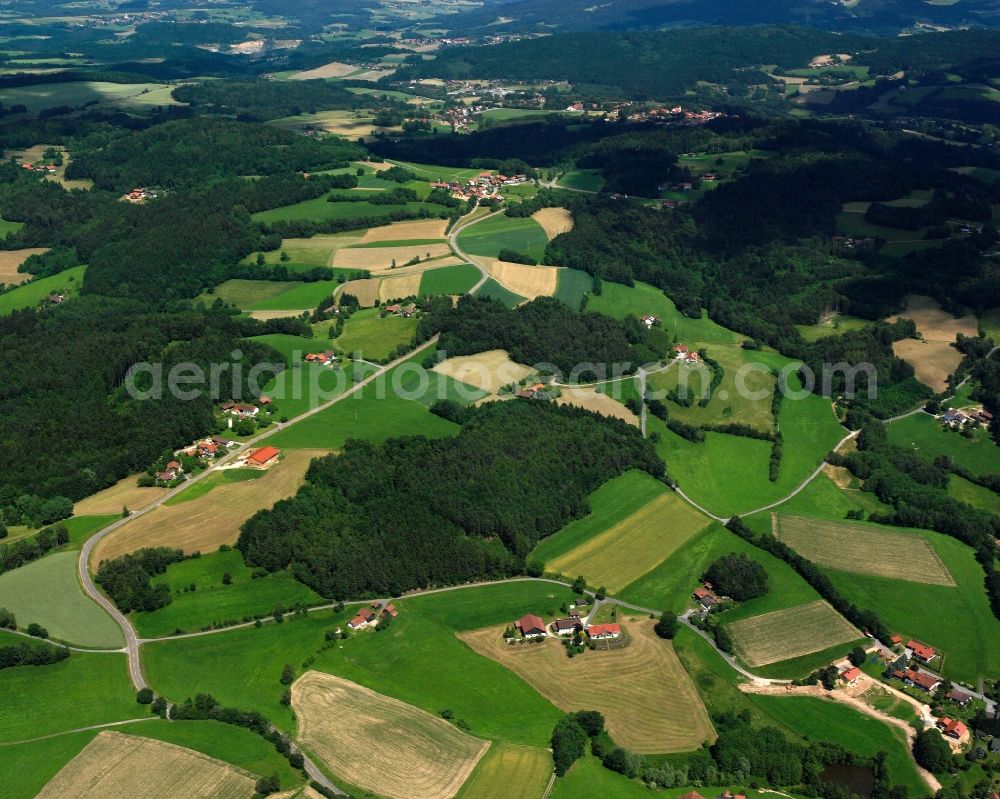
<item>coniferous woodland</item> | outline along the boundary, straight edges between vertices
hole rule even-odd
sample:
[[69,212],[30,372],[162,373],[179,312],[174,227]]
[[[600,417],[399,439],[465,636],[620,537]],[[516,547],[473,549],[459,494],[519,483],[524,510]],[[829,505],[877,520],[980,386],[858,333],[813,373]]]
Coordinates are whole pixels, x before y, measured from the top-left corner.
[[307,475],[307,483],[296,496],[254,516],[244,525],[237,545],[250,565],[273,571],[290,567],[298,579],[329,598],[395,594],[417,587],[507,576],[524,571],[527,552],[541,539],[589,512],[587,495],[609,479],[630,469],[641,469],[662,478],[666,467],[634,427],[577,409],[542,403],[511,402],[490,404],[463,412],[461,430],[452,438],[431,441],[421,437],[395,439],[380,445],[357,441],[347,443],[342,454],[315,460]]

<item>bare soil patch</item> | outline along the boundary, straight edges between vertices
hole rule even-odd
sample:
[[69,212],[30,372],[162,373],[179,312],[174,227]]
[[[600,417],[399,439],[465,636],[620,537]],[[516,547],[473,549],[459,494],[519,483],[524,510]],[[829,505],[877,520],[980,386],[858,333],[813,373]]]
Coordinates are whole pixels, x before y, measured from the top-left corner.
[[502,637],[504,625],[459,634],[459,638],[480,654],[496,661],[513,671],[559,708],[568,712],[584,709],[598,710],[604,714],[608,731],[617,743],[636,752],[651,754],[690,751],[717,737],[701,698],[669,643],[656,637],[648,619],[626,625],[632,644],[620,649],[589,651],[570,660],[561,644],[551,639],[535,644],[506,644]]
[[307,672],[292,686],[292,705],[299,721],[299,739],[334,772],[352,784],[390,799],[449,799],[457,793],[491,744],[461,731],[446,721],[405,703],[341,678],[316,672]]
[[911,339],[903,339],[893,343],[893,350],[895,355],[913,366],[916,379],[937,392],[947,389],[947,378],[958,368],[963,356],[956,348],[943,341],[935,341]]

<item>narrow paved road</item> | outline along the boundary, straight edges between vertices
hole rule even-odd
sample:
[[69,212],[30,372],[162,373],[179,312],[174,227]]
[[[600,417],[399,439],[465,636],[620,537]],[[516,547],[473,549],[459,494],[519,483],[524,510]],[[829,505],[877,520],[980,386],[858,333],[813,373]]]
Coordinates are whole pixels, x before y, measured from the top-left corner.
[[475,294],[491,277],[487,271],[475,258],[464,251],[458,243],[458,236],[468,228],[486,219],[499,215],[503,211],[495,211],[478,217],[474,216],[479,207],[478,201],[476,205],[468,214],[459,220],[449,233],[448,238],[448,244],[457,256],[470,265],[474,266],[481,273],[479,281],[466,293]]

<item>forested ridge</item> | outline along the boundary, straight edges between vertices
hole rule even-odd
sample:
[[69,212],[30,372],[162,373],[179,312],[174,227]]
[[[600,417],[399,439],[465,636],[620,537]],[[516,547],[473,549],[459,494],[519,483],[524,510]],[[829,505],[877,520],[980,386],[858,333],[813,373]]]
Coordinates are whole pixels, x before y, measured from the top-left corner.
[[348,442],[342,453],[314,461],[307,475],[307,483],[297,495],[253,516],[244,526],[237,545],[250,565],[274,571],[290,566],[298,579],[328,598],[344,598],[396,594],[413,588],[508,576],[524,570],[527,553],[541,539],[589,512],[587,495],[611,478],[635,467],[662,478],[666,467],[635,428],[585,411],[546,403],[510,402],[488,404],[466,412],[456,436],[434,441],[419,437],[393,439],[380,446],[361,441]]

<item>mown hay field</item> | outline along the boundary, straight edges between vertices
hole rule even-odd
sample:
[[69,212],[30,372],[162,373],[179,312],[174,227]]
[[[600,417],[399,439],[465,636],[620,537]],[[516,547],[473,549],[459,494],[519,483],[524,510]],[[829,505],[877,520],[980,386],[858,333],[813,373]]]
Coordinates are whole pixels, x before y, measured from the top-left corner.
[[973,337],[977,335],[978,326],[976,318],[970,314],[957,318],[942,309],[933,298],[921,295],[909,295],[903,299],[907,307],[904,311],[889,319],[890,323],[900,318],[912,320],[925,340],[934,341],[954,342],[959,333]]
[[563,388],[561,397],[555,401],[560,405],[571,405],[584,408],[606,416],[621,419],[632,425],[639,425],[639,418],[621,403],[605,394],[596,392],[592,387],[576,387],[574,388]]
[[172,799],[177,796],[189,799],[251,799],[255,794],[256,776],[229,764],[183,747],[149,738],[106,731],[100,733],[45,786],[36,799],[118,799]]
[[465,733],[446,721],[417,708],[344,679],[316,672],[307,672],[292,686],[292,705],[299,723],[299,737],[305,747],[312,752],[332,771],[352,784],[390,799],[449,799],[455,795],[472,772],[490,744]]
[[435,366],[434,371],[493,394],[504,385],[521,380],[534,372],[531,368],[512,361],[505,350],[492,350],[473,355],[448,358]]
[[311,459],[326,454],[325,450],[300,449],[294,452],[285,453],[281,462],[267,470],[259,479],[221,485],[195,500],[158,508],[119,528],[100,541],[94,549],[90,566],[95,570],[101,560],[112,559],[145,547],[180,547],[187,553],[216,551],[221,544],[234,544],[243,523],[259,510],[272,507],[278,500],[292,496],[302,483]]
[[943,341],[903,339],[893,343],[893,351],[896,356],[913,366],[916,379],[936,391],[945,391],[948,386],[947,378],[958,368],[963,356],[956,348]]
[[504,287],[525,298],[532,300],[540,296],[554,296],[558,286],[558,269],[550,266],[537,266],[501,261],[497,259],[481,257],[480,259],[491,276]]
[[306,80],[336,78],[342,78],[358,70],[358,66],[340,62],[333,62],[308,70],[297,72],[289,77],[293,80]]
[[104,489],[74,504],[74,512],[75,516],[114,514],[122,512],[124,506],[133,511],[137,510],[149,504],[164,494],[165,489],[156,487],[138,487],[137,482],[139,475],[131,475]]
[[0,284],[8,285],[16,285],[31,279],[34,275],[24,272],[19,272],[18,267],[32,255],[46,253],[48,248],[28,248],[16,250],[0,251]]
[[734,639],[737,652],[746,663],[752,667],[763,666],[795,658],[859,639],[862,635],[825,601],[820,600],[808,604],[751,617],[729,624],[728,628]]
[[364,279],[349,281],[344,284],[341,295],[348,294],[355,297],[362,308],[372,308],[379,297],[379,289],[382,282],[380,278],[369,278]]
[[669,643],[656,637],[650,622],[644,620],[626,625],[632,642],[626,648],[587,652],[571,659],[567,657],[562,645],[551,638],[538,644],[506,644],[502,636],[504,625],[459,634],[459,638],[475,651],[506,666],[559,708],[568,712],[592,708],[604,714],[607,728],[615,743],[637,752],[651,754],[691,751],[716,737],[707,711],[697,691]]
[[360,353],[363,359],[386,359],[400,347],[411,344],[416,334],[418,319],[395,316],[379,317],[379,309],[367,309],[355,312],[346,322],[343,333],[334,342],[337,348],[346,353]]
[[530,216],[540,225],[550,240],[562,233],[572,231],[574,224],[573,216],[566,208],[543,208]]
[[458,799],[541,799],[551,775],[553,766],[550,753],[541,747],[524,746],[505,743],[494,743],[458,794]]
[[910,581],[924,584],[954,586],[955,581],[936,552],[924,538],[917,534],[894,531],[880,526],[811,519],[781,514],[777,516],[776,532],[778,538],[803,556],[823,566],[844,571]]
[[572,576],[584,575],[592,586],[605,586],[612,593],[620,590],[652,570],[696,534],[708,526],[709,520],[693,509],[672,492],[665,490],[643,506],[600,534],[585,541],[577,547],[547,563],[548,570]]
[[[368,243],[422,239],[444,239],[448,219],[428,219],[422,220],[396,222],[389,225],[374,227],[368,230],[362,237],[360,243]],[[390,168],[387,163],[382,168]]]
[[382,303],[394,299],[402,299],[415,296],[419,294],[423,273],[417,272],[383,279],[378,290],[378,297]]
[[377,247],[357,247],[340,249],[333,256],[332,265],[336,267],[368,270],[372,272],[387,272],[393,269],[393,263],[397,268],[402,267],[414,258],[426,259],[447,256],[450,252],[448,245],[444,243],[433,243],[429,244]]

